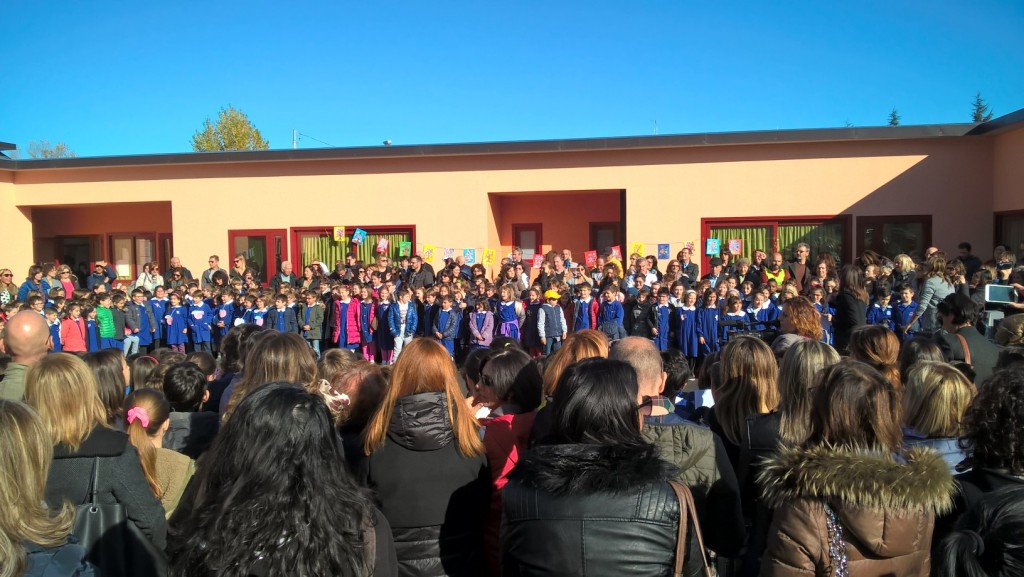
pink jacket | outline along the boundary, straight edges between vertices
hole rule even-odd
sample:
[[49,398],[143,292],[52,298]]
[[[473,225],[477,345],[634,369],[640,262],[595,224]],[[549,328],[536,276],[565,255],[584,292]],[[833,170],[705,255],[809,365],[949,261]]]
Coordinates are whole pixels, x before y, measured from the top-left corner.
[[332,335],[333,342],[338,343],[340,347],[349,344],[361,344],[360,327],[360,301],[357,299],[351,299],[347,308],[347,315],[346,334],[344,340],[339,340],[341,325],[341,300],[334,301],[334,309]]
[[79,317],[77,322],[69,318],[64,319],[61,323],[60,330],[62,346],[62,350],[66,352],[87,352],[87,327],[85,318]]

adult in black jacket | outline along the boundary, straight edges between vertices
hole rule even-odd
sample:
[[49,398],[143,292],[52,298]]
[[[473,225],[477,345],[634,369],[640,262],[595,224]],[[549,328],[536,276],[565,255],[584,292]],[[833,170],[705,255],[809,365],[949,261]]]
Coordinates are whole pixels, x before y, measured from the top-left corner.
[[[953,292],[937,305],[937,310],[945,332],[936,335],[936,340],[947,362],[966,362],[968,357],[975,372],[975,384],[980,385],[992,374],[998,360],[999,347],[988,340],[977,330],[976,325],[983,307],[968,296]],[[961,337],[968,347],[965,351]]]
[[428,263],[423,262],[420,255],[413,255],[410,259],[410,266],[406,278],[406,283],[411,289],[422,288],[429,288],[434,284],[435,278],[435,274],[432,266]]
[[484,574],[483,525],[488,508],[491,480],[477,424],[461,393],[454,366],[446,349],[437,340],[414,339],[403,351],[393,369],[390,386],[365,430],[363,449],[368,456],[360,462],[357,475],[377,494],[381,509],[391,526],[401,575],[405,577],[467,576],[476,577]]
[[658,576],[671,574],[679,525],[679,504],[668,481],[675,477],[677,468],[658,457],[658,448],[646,442],[641,434],[637,412],[638,390],[635,371],[624,362],[601,359],[588,359],[566,369],[559,381],[553,402],[553,429],[543,443],[525,453],[511,473],[503,491],[502,568],[504,577],[585,575],[594,576]]
[[834,300],[835,313],[833,315],[832,325],[834,332],[833,347],[841,353],[846,352],[853,329],[866,324],[866,315],[868,300],[864,275],[860,268],[854,265],[846,265],[841,270],[839,277],[839,291]]
[[[88,503],[94,463],[98,468],[97,503],[123,505],[129,522],[158,549],[163,550],[166,542],[166,524],[163,507],[154,495],[142,471],[138,453],[125,433],[107,428],[105,410],[97,392],[95,377],[84,361],[71,354],[57,352],[33,365],[26,376],[26,401],[37,410],[50,431],[54,447],[54,458],[47,481],[46,502],[57,510],[65,500],[75,505]],[[138,574],[153,574],[153,566],[132,568]],[[110,569],[98,564],[99,572],[106,573]]]

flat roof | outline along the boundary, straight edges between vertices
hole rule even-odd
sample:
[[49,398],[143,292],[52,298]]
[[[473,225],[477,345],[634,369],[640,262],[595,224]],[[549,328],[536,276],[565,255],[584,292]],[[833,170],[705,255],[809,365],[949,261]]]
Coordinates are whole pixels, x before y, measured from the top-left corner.
[[337,160],[545,153],[749,145],[840,142],[847,141],[897,140],[990,135],[1007,131],[1024,121],[1024,108],[983,124],[952,124],[755,131],[526,141],[326,148],[183,153],[16,160],[0,157],[0,169],[17,170],[116,167],[319,160]]

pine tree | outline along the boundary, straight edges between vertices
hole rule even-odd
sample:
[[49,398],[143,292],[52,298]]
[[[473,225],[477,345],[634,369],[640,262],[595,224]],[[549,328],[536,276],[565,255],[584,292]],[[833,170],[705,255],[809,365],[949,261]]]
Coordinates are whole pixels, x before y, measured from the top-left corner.
[[977,123],[988,122],[994,117],[989,105],[984,102],[979,90],[973,103],[972,122]]
[[895,106],[890,113],[888,122],[889,126],[898,126],[900,123],[900,116]]

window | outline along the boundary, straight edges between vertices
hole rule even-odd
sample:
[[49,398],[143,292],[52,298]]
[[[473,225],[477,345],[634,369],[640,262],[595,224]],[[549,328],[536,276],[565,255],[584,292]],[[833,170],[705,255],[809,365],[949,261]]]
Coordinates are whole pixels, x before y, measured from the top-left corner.
[[[702,219],[702,239],[714,238],[719,240],[722,249],[727,248],[729,240],[738,239],[742,241],[740,257],[752,258],[754,250],[761,250],[768,253],[779,251],[786,260],[792,259],[796,244],[803,243],[809,244],[812,259],[825,252],[830,253],[842,262],[849,262],[851,245],[848,237],[851,217],[847,214],[836,217],[774,217],[719,219]],[[705,246],[696,247],[703,256],[702,270],[708,270],[710,256],[703,255]]]
[[[376,251],[378,242],[383,238],[388,239],[388,249],[384,254],[394,262],[399,260],[400,242],[408,242],[412,244],[412,253],[415,253],[415,226],[345,226],[346,236],[336,242],[333,237],[333,227],[292,227],[292,257],[293,265],[298,271],[303,266],[315,260],[324,263],[330,271],[336,262],[345,262],[345,258],[349,252],[355,252],[358,259],[368,263],[375,261],[378,255]],[[351,243],[351,237],[357,227],[367,231],[366,240],[361,244]]]
[[135,235],[110,235],[109,244],[111,256],[110,262],[117,274],[119,279],[135,280],[143,270],[145,264],[157,259],[156,251],[157,247],[155,234],[139,234]]
[[542,253],[542,225],[538,223],[534,224],[512,224],[513,236],[513,245],[521,248],[522,254],[524,260],[530,260],[538,253]]
[[621,222],[590,222],[590,246],[597,250],[599,254],[614,246],[619,246],[623,253],[628,247],[622,247],[621,238]]
[[857,222],[859,245],[859,252],[870,250],[887,257],[892,258],[899,254],[906,254],[917,260],[923,259],[925,251],[931,244],[931,215],[917,215],[915,216],[872,216],[858,217]]
[[221,255],[221,267],[231,269],[233,257],[238,254],[245,255],[247,267],[255,270],[264,285],[268,283],[269,279],[278,272],[281,262],[285,259],[286,251],[285,239],[287,232],[283,229],[266,229],[262,230],[228,230],[229,240],[229,255]]
[[995,214],[995,245],[1001,244],[1007,246],[1016,256],[1018,260],[1024,259],[1024,211],[1013,211],[1015,212],[999,213]]

